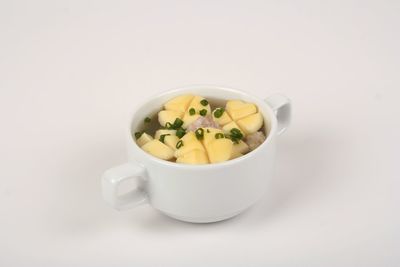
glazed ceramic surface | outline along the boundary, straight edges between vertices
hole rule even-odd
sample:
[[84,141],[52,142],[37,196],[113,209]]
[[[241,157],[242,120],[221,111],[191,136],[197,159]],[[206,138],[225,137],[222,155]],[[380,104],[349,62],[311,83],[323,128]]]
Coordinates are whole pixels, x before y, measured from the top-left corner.
[[[194,86],[167,91],[144,102],[134,113],[126,131],[128,159],[127,163],[107,170],[102,177],[102,187],[104,199],[116,209],[121,210],[130,209],[142,204],[149,204],[154,208],[173,218],[189,222],[201,223],[218,221],[230,218],[242,212],[257,202],[268,189],[268,183],[272,176],[276,149],[276,138],[285,131],[290,122],[291,107],[290,102],[284,95],[273,95],[264,99],[257,98],[237,90],[213,86]],[[255,103],[264,117],[264,125],[267,138],[265,142],[253,151],[239,158],[216,164],[196,165],[180,164],[159,159],[147,153],[140,148],[132,137],[132,133],[136,132],[145,117],[150,114],[155,114],[167,100],[182,94],[195,94],[208,98],[225,99],[223,100],[238,99]],[[126,179],[136,179],[137,188],[121,197],[117,193],[119,184]]]

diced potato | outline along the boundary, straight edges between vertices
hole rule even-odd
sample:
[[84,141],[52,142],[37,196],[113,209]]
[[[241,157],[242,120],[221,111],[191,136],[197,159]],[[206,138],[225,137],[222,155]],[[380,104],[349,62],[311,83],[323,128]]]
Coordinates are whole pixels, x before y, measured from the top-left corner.
[[256,114],[251,115],[237,121],[237,123],[246,135],[251,134],[256,132],[262,127],[263,123],[263,118],[261,114],[260,113],[256,113]]
[[230,159],[234,159],[239,157],[244,155],[242,154],[237,151],[232,150],[232,153]]
[[178,96],[170,100],[166,103],[164,105],[165,110],[170,110],[182,112],[185,112],[187,109],[194,96],[192,95],[180,95],[182,96]]
[[222,130],[225,132],[223,133],[230,134],[231,129],[235,128],[239,129],[242,133],[244,136],[245,134],[236,122],[233,121],[229,123],[224,126],[223,126]]
[[178,163],[195,164],[205,164],[209,163],[208,158],[205,151],[195,149],[177,158],[176,162]]
[[175,135],[168,135],[170,136],[165,136],[164,140],[164,144],[168,145],[171,148],[175,151],[176,149],[177,151],[176,145],[179,140],[179,138]]
[[248,145],[244,142],[241,140],[240,139],[238,144],[234,143],[233,144],[233,153],[244,154],[250,151],[250,149]]
[[152,140],[153,140],[153,137],[150,135],[146,133],[143,133],[140,138],[139,137],[136,141],[138,145],[139,146],[141,147],[142,146]]
[[159,123],[163,126],[168,122],[172,124],[173,124],[177,117],[178,118],[182,118],[183,114],[182,112],[169,110],[163,110],[158,113],[158,119]]
[[196,137],[194,132],[188,132],[187,134],[180,139],[183,143],[183,146],[182,146],[178,149],[175,151],[175,157],[177,158],[195,149],[205,151],[205,150],[203,146],[199,140]]
[[232,120],[227,111],[224,111],[221,117],[217,118],[214,114],[215,110],[213,112],[213,120],[218,123],[218,124],[223,126],[224,125],[232,121]]
[[206,148],[207,150],[210,163],[213,163],[222,162],[230,159],[232,152],[233,144],[231,140],[226,138],[220,138],[222,139],[217,139],[207,144]]
[[245,103],[243,101],[239,100],[229,100],[228,102],[227,100],[226,107],[226,111],[230,112],[230,111],[241,108]]
[[182,127],[185,128],[186,128],[192,123],[200,117],[200,115],[198,114],[191,115],[187,112],[188,113],[185,113],[182,120],[184,121],[182,122],[184,122]]
[[215,134],[220,133],[224,134],[223,133],[223,131],[219,129],[213,128],[204,128],[204,137],[202,141],[202,142],[205,146],[209,143],[215,140],[216,140]]
[[254,104],[250,103],[242,103],[244,104],[239,107],[235,108],[228,111],[229,114],[233,120],[238,120],[245,117],[253,114],[257,112],[257,108]]
[[169,147],[158,140],[154,139],[154,140],[148,142],[142,146],[142,149],[152,155],[156,157],[161,159],[168,160],[172,159],[174,156],[174,150]]
[[155,137],[153,138],[158,139],[159,139],[161,135],[169,134],[175,136],[176,134],[176,130],[162,129],[158,130],[155,133]]
[[211,109],[209,104],[205,106],[203,106],[200,102],[206,98],[199,96],[195,96],[190,103],[188,107],[188,111],[192,108],[194,108],[196,112],[196,114],[199,114],[199,111],[203,109],[205,109],[207,110],[207,114],[205,115],[209,115],[211,113]]

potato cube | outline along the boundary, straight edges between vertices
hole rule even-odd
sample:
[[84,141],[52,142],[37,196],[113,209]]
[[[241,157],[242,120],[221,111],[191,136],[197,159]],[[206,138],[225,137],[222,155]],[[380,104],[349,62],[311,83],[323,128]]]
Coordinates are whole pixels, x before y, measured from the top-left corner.
[[174,151],[177,150],[176,145],[179,140],[179,138],[175,135],[169,135],[164,137],[164,143],[174,150]]
[[257,112],[257,108],[254,104],[250,103],[244,103],[239,107],[231,108],[228,112],[232,119],[234,120],[238,120],[245,117],[253,114]]
[[236,122],[233,121],[229,123],[224,126],[223,127],[222,129],[224,133],[229,134],[230,134],[231,129],[235,128],[240,130],[244,136],[245,134]]
[[136,139],[136,142],[140,147],[152,140],[153,140],[153,137],[150,135],[146,133],[144,133],[139,137],[141,138]]
[[237,151],[234,151],[233,149],[230,159],[234,159],[237,158],[241,156],[243,156],[243,154],[242,154]]
[[191,151],[196,149],[198,150],[205,151],[205,149],[201,143],[196,137],[194,132],[189,132],[179,140],[184,144],[180,147],[180,148],[175,151],[175,157],[177,158]]
[[218,133],[222,133],[223,135],[223,131],[219,129],[213,128],[204,128],[204,137],[202,141],[202,142],[205,146],[209,143],[215,140],[216,140],[215,134],[216,135]]
[[185,128],[186,128],[192,123],[197,120],[200,116],[199,114],[190,115],[187,111],[187,113],[185,113],[182,120],[184,121],[182,122],[184,122],[182,127]]
[[233,143],[233,153],[245,154],[246,153],[250,151],[250,149],[248,145],[244,142],[242,140],[238,140],[240,141],[236,144],[237,143]]
[[211,113],[211,109],[209,104],[208,104],[205,106],[201,104],[201,101],[205,99],[204,97],[199,96],[195,96],[190,103],[188,107],[188,111],[192,108],[194,108],[197,115],[203,109],[205,109],[207,111],[206,115],[209,115]]
[[182,96],[178,96],[170,100],[166,103],[164,105],[165,110],[170,110],[182,112],[182,113],[186,111],[188,107],[194,96],[192,95],[180,95]]
[[205,164],[209,163],[208,158],[205,151],[195,149],[177,158],[176,162],[178,163],[195,164]]
[[215,111],[219,109],[217,109],[213,111],[213,120],[218,123],[218,124],[223,126],[232,121],[232,120],[227,111],[224,111],[220,117],[218,119],[215,115]]
[[256,114],[251,115],[237,121],[237,123],[246,135],[251,134],[256,132],[262,127],[263,123],[263,118],[261,114],[260,113],[256,113]]
[[161,159],[168,160],[172,159],[174,156],[174,150],[169,147],[158,140],[154,139],[154,140],[148,142],[142,146],[142,149],[152,155],[156,157]]
[[158,139],[160,139],[160,136],[163,135],[167,134],[171,135],[176,136],[176,130],[164,129],[159,129],[161,130],[157,130],[155,133],[155,137],[153,138]]
[[209,143],[206,147],[208,153],[208,157],[211,164],[212,163],[222,162],[230,159],[232,152],[233,145],[232,141],[226,138],[220,138],[222,139],[217,139]]
[[158,113],[158,119],[159,123],[163,126],[165,126],[167,122],[173,124],[177,117],[178,118],[182,118],[183,114],[182,112],[169,110],[163,110]]

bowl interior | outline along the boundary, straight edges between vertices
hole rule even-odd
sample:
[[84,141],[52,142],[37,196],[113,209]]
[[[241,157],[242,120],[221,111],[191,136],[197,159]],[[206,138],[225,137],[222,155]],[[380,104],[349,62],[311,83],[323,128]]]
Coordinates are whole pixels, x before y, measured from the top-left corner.
[[165,103],[172,98],[184,94],[193,94],[202,96],[208,99],[211,99],[219,101],[223,101],[235,99],[239,99],[248,102],[255,103],[264,118],[264,131],[268,139],[276,120],[274,115],[269,107],[264,101],[249,95],[241,91],[232,89],[212,86],[193,86],[191,87],[176,89],[165,92],[151,98],[135,110],[130,126],[131,135],[140,130],[143,125],[143,120],[146,116],[156,118],[157,114],[162,108]]

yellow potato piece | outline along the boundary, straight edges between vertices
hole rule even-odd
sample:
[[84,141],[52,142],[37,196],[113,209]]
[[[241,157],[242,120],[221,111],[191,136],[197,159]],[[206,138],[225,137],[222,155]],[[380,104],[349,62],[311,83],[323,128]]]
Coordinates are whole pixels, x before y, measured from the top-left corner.
[[174,156],[174,150],[169,147],[158,140],[154,139],[154,140],[148,142],[142,146],[142,149],[152,155],[156,157],[161,159],[168,160],[172,159]]
[[171,148],[175,151],[177,149],[176,146],[176,145],[179,140],[179,138],[175,135],[168,135],[170,136],[165,136],[164,140],[164,144],[165,144]]
[[175,156],[176,158],[180,157],[185,154],[193,150],[198,150],[205,151],[205,149],[199,140],[198,141],[196,137],[194,132],[188,132],[187,134],[183,136],[180,140],[183,142],[183,146],[182,146],[178,149],[175,152]]
[[234,155],[236,153],[240,154],[244,154],[250,151],[250,149],[248,145],[244,142],[241,139],[238,144],[234,143],[233,144],[233,149],[232,151]]
[[187,128],[189,125],[200,117],[200,115],[198,114],[191,115],[187,112],[188,113],[185,113],[182,120],[184,121],[182,122],[184,122],[182,127],[185,128]]
[[239,129],[242,133],[244,136],[245,134],[236,122],[233,121],[229,123],[224,126],[223,127],[222,129],[224,133],[229,134],[230,134],[231,129],[235,128]]
[[143,133],[140,138],[136,139],[137,144],[141,147],[142,146],[152,140],[153,140],[153,137],[150,135],[146,133]]
[[226,107],[226,111],[230,112],[230,111],[241,108],[241,107],[246,103],[240,100],[229,100],[228,102],[227,100]]
[[204,130],[204,137],[202,141],[203,145],[206,145],[211,142],[215,140],[216,140],[215,134],[219,133],[223,133],[223,131],[219,129],[213,128],[203,128]]
[[215,117],[214,113],[217,109],[213,111],[213,120],[218,123],[218,124],[223,126],[224,125],[232,121],[232,120],[227,111],[225,110],[223,113],[221,117],[218,117],[220,118]]
[[159,139],[161,135],[163,135],[167,134],[174,135],[175,137],[176,133],[176,130],[162,129],[158,130],[155,133],[155,137],[153,138],[158,139]]
[[256,132],[262,127],[263,123],[263,118],[261,114],[260,113],[256,113],[256,114],[251,115],[237,121],[237,123],[246,135],[251,134]]
[[178,118],[182,118],[183,114],[182,112],[169,110],[163,110],[158,113],[158,119],[159,123],[163,126],[165,126],[167,122],[173,124],[177,117]]
[[235,120],[235,121],[245,117],[253,114],[257,112],[257,108],[254,104],[250,103],[243,103],[239,108],[231,109],[228,112],[232,119]]
[[194,108],[196,112],[196,114],[199,114],[199,111],[203,109],[206,109],[207,111],[206,115],[209,115],[211,113],[211,109],[209,104],[205,106],[203,106],[200,102],[205,99],[204,97],[200,96],[195,96],[190,103],[188,107],[188,111],[192,108]]
[[233,149],[230,159],[234,159],[237,158],[241,156],[243,156],[243,154],[242,154],[237,151],[234,151]]
[[[246,102],[241,100],[230,100],[226,102],[225,110],[219,118],[215,118],[215,110],[211,113],[210,103],[204,106],[200,102],[206,99],[202,96],[188,95],[174,97],[164,104],[164,109],[158,113],[158,120],[163,127],[168,123],[173,124],[177,118],[183,119],[183,128],[187,128],[192,123],[202,116],[198,113],[203,109],[207,111],[206,115],[212,115],[213,120],[223,129],[209,128],[204,128],[204,135],[202,139],[198,140],[194,132],[189,132],[180,139],[176,136],[176,130],[160,129],[156,131],[154,138],[144,132],[136,141],[141,148],[154,156],[161,159],[170,160],[175,157],[177,163],[196,164],[204,164],[221,162],[239,157],[249,152],[249,146],[240,139],[238,145],[230,139],[224,137],[216,139],[216,134],[230,134],[233,128],[240,130],[243,136],[257,132],[263,126],[263,116],[259,113],[256,104]],[[180,140],[183,145],[178,149],[175,147]],[[193,108],[196,114],[190,115],[189,110]],[[162,143],[159,139],[162,135],[165,135]]]
[[176,162],[178,163],[195,164],[205,164],[209,163],[208,158],[205,151],[199,150],[195,149],[197,150],[193,150],[177,158]]
[[226,138],[221,138],[223,139],[217,139],[213,141],[206,145],[207,150],[210,163],[213,163],[222,162],[230,159],[232,152],[233,145],[232,141]]
[[171,110],[175,111],[184,112],[187,110],[189,104],[192,100],[194,96],[192,95],[182,95],[174,98],[165,103],[164,106],[165,110]]

